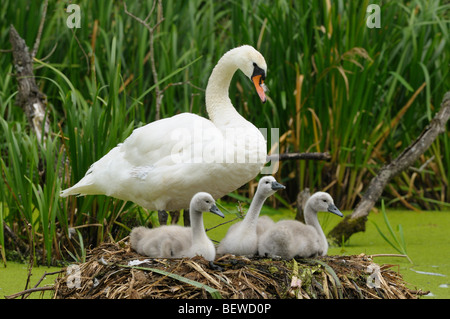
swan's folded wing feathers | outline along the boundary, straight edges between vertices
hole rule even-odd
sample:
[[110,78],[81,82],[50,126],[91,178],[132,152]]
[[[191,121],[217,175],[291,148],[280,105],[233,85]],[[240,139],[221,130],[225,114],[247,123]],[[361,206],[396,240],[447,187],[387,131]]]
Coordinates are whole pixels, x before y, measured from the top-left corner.
[[187,161],[186,157],[178,158],[178,153],[184,153],[182,156],[193,154],[193,148],[195,143],[198,147],[206,147],[211,141],[211,136],[218,130],[212,122],[207,119],[191,113],[182,113],[171,117],[153,122],[142,127],[135,129],[131,135],[127,138],[121,146],[121,150],[124,154],[124,158],[128,161],[130,165],[139,166],[156,166],[166,165],[170,162],[177,161]]

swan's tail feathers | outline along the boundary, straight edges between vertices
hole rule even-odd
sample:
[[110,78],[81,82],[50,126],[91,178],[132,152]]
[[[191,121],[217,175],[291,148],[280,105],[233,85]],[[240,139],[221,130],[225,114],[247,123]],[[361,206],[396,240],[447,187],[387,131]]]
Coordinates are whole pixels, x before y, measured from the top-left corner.
[[92,195],[101,194],[101,192],[99,192],[98,188],[95,184],[93,179],[91,175],[89,174],[84,177],[77,183],[73,186],[64,190],[61,191],[60,196],[61,197],[67,197],[71,195],[76,195],[80,196],[87,195]]

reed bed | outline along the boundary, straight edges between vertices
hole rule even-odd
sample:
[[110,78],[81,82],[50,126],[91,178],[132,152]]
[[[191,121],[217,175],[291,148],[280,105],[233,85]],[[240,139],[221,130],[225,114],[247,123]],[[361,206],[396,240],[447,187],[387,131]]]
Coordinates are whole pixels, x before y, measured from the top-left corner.
[[[84,261],[85,247],[98,245],[109,238],[120,241],[134,225],[153,224],[154,214],[129,203],[102,196],[58,198],[59,192],[82,178],[90,165],[127,137],[133,129],[155,120],[183,112],[192,112],[206,117],[204,91],[210,72],[222,54],[231,48],[243,44],[252,44],[264,55],[268,64],[268,102],[262,106],[248,79],[241,74],[236,75],[230,89],[230,97],[239,112],[258,127],[280,129],[279,152],[329,152],[331,161],[283,161],[274,176],[288,188],[283,194],[277,194],[266,203],[274,207],[283,206],[294,211],[297,193],[305,188],[328,191],[342,210],[354,208],[368,182],[383,164],[393,158],[419,134],[434,114],[445,92],[450,90],[448,25],[450,4],[443,1],[380,1],[381,28],[367,28],[366,11],[369,1],[232,1],[126,1],[128,11],[144,20],[151,11],[148,21],[154,27],[152,60],[149,31],[124,11],[123,1],[77,1],[81,14],[81,28],[70,29],[66,23],[69,16],[65,1],[49,1],[45,21],[36,54],[34,73],[40,89],[46,96],[50,131],[45,143],[31,132],[23,111],[16,103],[17,87],[9,45],[9,25],[13,24],[31,50],[38,35],[44,1],[5,0],[0,9],[0,120],[1,181],[0,186],[0,250],[3,261],[17,255],[36,254],[35,260],[49,265],[58,261]],[[383,195],[387,208],[406,205],[410,209],[449,209],[450,151],[449,132],[445,132],[413,166],[392,181]],[[234,200],[240,196],[250,197],[257,182],[253,181],[224,199]]]
[[[200,257],[188,259],[147,259],[131,250],[127,243],[104,243],[89,252],[86,262],[78,265],[80,278],[79,285],[74,285],[74,271],[62,273],[54,284],[54,299],[121,299],[172,298],[195,299],[215,298],[234,299],[354,299],[415,299],[427,293],[410,289],[399,273],[391,269],[391,265],[377,266],[369,256],[363,254],[356,256],[330,256],[313,259],[295,259],[287,261],[258,258],[249,258],[225,255],[217,259],[215,263],[223,267],[223,271],[215,271],[210,269],[207,261]],[[371,274],[371,268],[379,267],[379,282],[375,288],[370,286],[367,279]],[[136,267],[128,264],[137,260],[144,261]]]

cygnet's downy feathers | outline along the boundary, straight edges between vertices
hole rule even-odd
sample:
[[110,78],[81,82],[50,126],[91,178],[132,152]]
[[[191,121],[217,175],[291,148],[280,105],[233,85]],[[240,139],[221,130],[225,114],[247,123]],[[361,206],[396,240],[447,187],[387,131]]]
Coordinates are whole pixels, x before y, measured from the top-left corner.
[[260,179],[256,192],[244,220],[232,225],[228,230],[226,235],[220,243],[217,250],[218,254],[224,254],[228,253],[236,255],[254,255],[257,253],[258,245],[258,233],[263,233],[265,229],[269,227],[272,221],[268,217],[262,218],[258,218],[262,207],[266,199],[278,190],[286,188],[276,181],[274,177],[270,176],[265,176]]
[[193,257],[197,255],[203,256],[207,260],[212,262],[215,258],[215,248],[211,240],[207,237],[203,223],[203,212],[211,212],[223,218],[224,216],[217,207],[214,200],[210,194],[202,192],[195,194],[191,201],[190,208],[191,227],[184,227],[176,225],[166,225],[151,229],[143,227],[137,227],[132,230],[130,237],[131,247],[140,254],[151,257],[160,258],[170,258]]
[[327,211],[342,217],[344,216],[335,205],[332,198],[328,193],[322,192],[317,192],[310,197],[306,203],[304,213],[306,225],[298,221],[292,220],[283,220],[278,222],[266,231],[260,238],[258,245],[258,253],[263,256],[276,257],[280,257],[284,259],[291,259],[295,257],[305,257],[323,256],[327,254],[328,247],[328,243],[317,217],[317,213],[321,211]]

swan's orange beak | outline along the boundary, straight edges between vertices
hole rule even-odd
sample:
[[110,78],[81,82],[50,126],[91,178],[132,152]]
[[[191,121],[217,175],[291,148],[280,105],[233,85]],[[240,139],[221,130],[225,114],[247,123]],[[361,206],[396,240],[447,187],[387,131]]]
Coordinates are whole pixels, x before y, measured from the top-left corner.
[[257,92],[262,102],[265,103],[267,98],[266,99],[265,91],[265,87],[262,75],[256,75],[252,77],[252,80],[255,86]]

